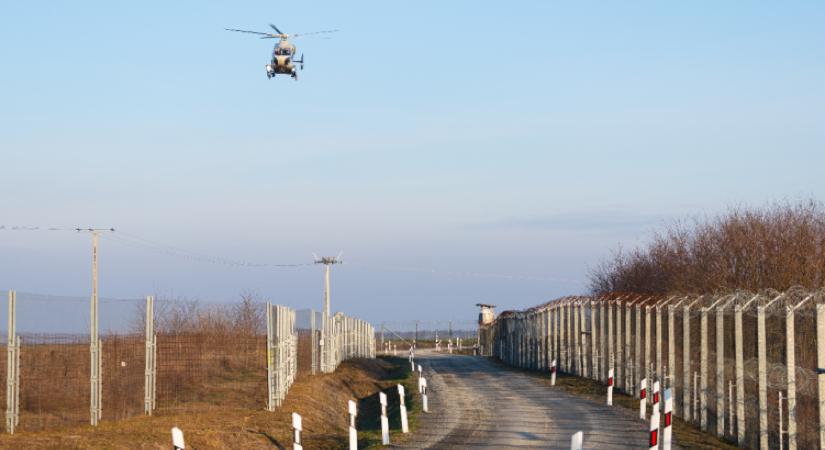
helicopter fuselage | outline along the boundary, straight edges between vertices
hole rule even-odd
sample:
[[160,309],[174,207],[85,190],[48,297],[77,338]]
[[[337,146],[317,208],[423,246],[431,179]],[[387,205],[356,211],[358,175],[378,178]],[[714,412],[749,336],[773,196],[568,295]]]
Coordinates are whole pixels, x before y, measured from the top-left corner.
[[281,39],[279,43],[274,48],[272,54],[271,62],[266,65],[267,75],[269,79],[278,74],[285,74],[297,79],[297,68],[294,62],[299,62],[302,66],[303,60],[295,61],[295,57],[297,48],[285,39]]

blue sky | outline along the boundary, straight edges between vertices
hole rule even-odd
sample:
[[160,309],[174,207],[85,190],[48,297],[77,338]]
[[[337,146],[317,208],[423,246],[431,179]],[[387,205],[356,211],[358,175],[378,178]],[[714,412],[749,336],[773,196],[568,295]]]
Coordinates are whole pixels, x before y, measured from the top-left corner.
[[[206,254],[255,262],[290,263],[343,250],[347,263],[334,271],[333,307],[372,320],[471,319],[478,300],[517,308],[585,289],[586,271],[618,245],[637,246],[662,222],[687,215],[712,214],[728,206],[804,197],[825,198],[825,82],[825,5],[821,2],[311,2],[32,2],[6,4],[0,29],[0,168],[0,225],[113,226],[133,235]],[[161,290],[209,300],[232,301],[243,288],[274,301],[300,307],[321,306],[321,267],[290,269],[236,268],[181,259],[103,239],[101,290],[110,297],[136,297]],[[88,293],[89,238],[71,233],[0,232],[0,287],[45,294],[82,296]],[[222,28],[266,29],[269,21],[290,32],[340,28],[335,38],[295,40],[307,63],[299,81],[266,78],[264,69],[273,43]],[[460,271],[533,277],[529,280],[455,274]],[[434,274],[400,268],[436,269]]]

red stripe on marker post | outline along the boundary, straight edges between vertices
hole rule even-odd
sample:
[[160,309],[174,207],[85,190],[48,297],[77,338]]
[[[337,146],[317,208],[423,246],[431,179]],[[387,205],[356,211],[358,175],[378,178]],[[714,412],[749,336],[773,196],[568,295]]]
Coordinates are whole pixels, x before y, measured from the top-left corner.
[[658,429],[657,429],[650,430],[649,444],[650,448],[654,449],[658,447]]

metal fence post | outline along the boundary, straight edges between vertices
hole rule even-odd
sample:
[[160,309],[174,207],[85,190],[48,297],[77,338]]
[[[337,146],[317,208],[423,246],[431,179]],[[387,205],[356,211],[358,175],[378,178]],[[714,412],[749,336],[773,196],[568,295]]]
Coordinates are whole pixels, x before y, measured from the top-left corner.
[[152,415],[155,404],[155,394],[154,389],[156,385],[155,381],[156,373],[155,349],[154,316],[154,300],[153,296],[146,296],[145,317],[145,374],[144,397],[144,414],[150,416]]
[[[616,372],[616,379],[614,384],[618,386],[622,386],[621,381],[623,376],[626,376],[623,367],[624,359],[622,333],[622,314],[623,312],[622,297],[616,303],[615,307],[616,313],[616,336],[615,334],[616,359],[614,364],[614,368]],[[628,300],[624,299],[625,303]]]
[[8,293],[8,304],[7,371],[6,386],[7,390],[6,397],[7,406],[6,411],[6,430],[12,435],[18,422],[19,394],[19,355],[20,347],[19,338],[16,334],[16,292],[11,289]]

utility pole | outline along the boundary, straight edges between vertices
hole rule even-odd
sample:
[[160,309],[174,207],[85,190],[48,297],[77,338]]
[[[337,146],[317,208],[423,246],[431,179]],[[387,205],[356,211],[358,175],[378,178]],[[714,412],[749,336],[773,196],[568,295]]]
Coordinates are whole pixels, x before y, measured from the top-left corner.
[[416,319],[415,326],[415,336],[413,344],[414,344],[414,347],[417,346],[418,334],[419,325],[419,321],[417,320]]
[[320,346],[321,352],[321,362],[322,372],[328,371],[331,363],[331,342],[334,335],[334,324],[330,325],[329,314],[330,316],[330,268],[332,264],[341,264],[340,253],[338,257],[323,257],[321,258],[315,257],[315,264],[324,264],[325,268],[325,279],[324,301],[322,317]]
[[77,228],[76,232],[89,232],[92,236],[92,293],[90,305],[90,354],[91,358],[90,365],[90,425],[97,426],[102,414],[102,349],[99,337],[98,267],[98,252],[99,236],[100,232],[115,232],[114,228],[102,229],[104,228],[89,228],[85,229]]
[[325,281],[324,302],[323,313],[324,317],[329,316],[330,314],[330,269],[331,265],[336,264],[341,264],[340,255],[337,257],[323,257],[319,259],[317,257],[315,263],[318,264],[325,264]]

